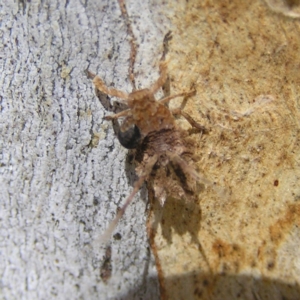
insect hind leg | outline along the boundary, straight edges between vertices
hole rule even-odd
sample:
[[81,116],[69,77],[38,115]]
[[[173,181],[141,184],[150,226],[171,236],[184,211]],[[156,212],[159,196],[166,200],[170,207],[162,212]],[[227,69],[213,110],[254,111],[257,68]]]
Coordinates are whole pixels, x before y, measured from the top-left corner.
[[198,172],[184,160],[177,154],[168,151],[166,154],[172,162],[180,166],[181,169],[187,174],[188,174],[197,181],[206,185],[210,187],[218,194],[220,198],[228,198],[229,196],[229,191],[225,188],[218,186],[214,183]]
[[121,219],[130,203],[133,201],[134,197],[141,187],[151,172],[153,167],[157,161],[157,155],[154,155],[154,156],[150,158],[138,180],[134,183],[134,187],[131,193],[127,198],[124,204],[120,210],[118,212],[115,218],[109,225],[109,226],[104,233],[100,238],[100,242],[104,244],[106,244],[111,236],[117,225],[120,219]]

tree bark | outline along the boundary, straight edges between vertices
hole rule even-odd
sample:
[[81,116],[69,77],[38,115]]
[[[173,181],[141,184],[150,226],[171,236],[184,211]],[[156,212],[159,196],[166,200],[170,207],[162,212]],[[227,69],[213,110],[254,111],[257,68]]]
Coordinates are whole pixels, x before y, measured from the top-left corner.
[[[107,112],[95,94],[93,85],[84,72],[87,68],[99,74],[108,85],[114,84],[119,89],[130,92],[131,88],[128,78],[129,55],[130,51],[126,29],[117,1],[13,1],[5,0],[0,9],[1,23],[1,161],[1,211],[1,298],[12,299],[50,299],[54,297],[65,299],[153,299],[158,298],[158,288],[155,270],[145,230],[147,194],[144,187],[121,221],[108,247],[98,243],[99,235],[104,231],[131,190],[135,178],[133,164],[126,162],[127,150],[121,147],[115,136],[111,123],[103,120]],[[162,43],[167,24],[165,16],[161,14],[159,2],[128,1],[127,5],[132,22],[139,24],[133,28],[138,39],[137,76],[138,85],[147,86],[156,78]]]

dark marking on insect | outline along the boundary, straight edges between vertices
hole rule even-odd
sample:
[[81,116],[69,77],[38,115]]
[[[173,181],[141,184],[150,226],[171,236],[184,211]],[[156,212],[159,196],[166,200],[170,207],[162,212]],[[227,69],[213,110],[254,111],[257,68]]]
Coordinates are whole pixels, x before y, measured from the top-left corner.
[[125,131],[123,131],[120,129],[117,134],[118,139],[122,146],[128,149],[136,149],[141,140],[141,134],[139,128],[135,125],[134,125]]

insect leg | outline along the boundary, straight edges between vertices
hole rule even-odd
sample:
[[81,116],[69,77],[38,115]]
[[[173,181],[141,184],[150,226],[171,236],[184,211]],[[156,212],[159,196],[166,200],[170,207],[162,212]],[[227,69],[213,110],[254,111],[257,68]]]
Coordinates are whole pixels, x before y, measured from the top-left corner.
[[185,98],[195,95],[196,91],[193,91],[189,92],[184,92],[174,95],[169,96],[164,98],[158,101],[162,104],[168,103],[171,100],[178,97],[184,96]]
[[165,60],[165,58],[169,50],[169,42],[172,38],[172,33],[170,30],[165,36],[163,42],[163,53],[161,59],[161,61]]
[[105,117],[104,119],[107,120],[111,120],[118,119],[118,118],[130,115],[131,111],[130,113],[130,109],[125,109],[127,110],[122,111],[119,113],[110,115]]
[[145,167],[141,175],[137,181],[135,182],[134,187],[130,195],[129,195],[121,209],[118,212],[115,218],[110,224],[109,226],[101,237],[101,241],[103,244],[107,243],[117,225],[119,221],[125,213],[126,209],[130,204],[134,198],[134,197],[141,187],[144,182],[147,178],[151,172],[153,167],[157,161],[157,155],[154,155],[154,156],[150,158]]
[[155,94],[164,84],[167,79],[167,62],[165,61],[161,61],[159,67],[160,75],[156,82],[149,88],[151,89],[149,89],[152,94]]
[[207,133],[208,131],[208,129],[204,126],[195,121],[190,115],[183,111],[179,108],[171,110],[171,113],[174,115],[180,115],[184,117],[190,124],[193,127],[203,132],[203,133]]
[[166,154],[172,162],[178,165],[183,171],[191,176],[196,180],[210,186],[214,185],[213,184],[210,180],[206,179],[205,177],[200,175],[194,168],[189,165],[178,155],[169,151]]
[[211,181],[197,172],[194,168],[186,163],[180,156],[169,151],[166,153],[170,160],[171,161],[176,164],[187,174],[188,174],[195,179],[195,180],[204,184],[211,187],[220,197],[227,197],[229,192],[225,189],[217,186]]
[[[127,100],[128,98],[128,94],[126,93],[113,88],[108,88],[104,83],[100,77],[93,73],[88,70],[86,70],[86,75],[87,73],[88,78],[93,79],[93,83],[98,90],[103,93],[110,96],[114,96],[119,98],[123,100]],[[127,103],[127,102],[128,101],[124,102]]]
[[207,129],[202,125],[196,122],[190,115],[183,111],[188,99],[188,97],[193,96],[196,92],[197,91],[193,91],[186,93],[182,93],[178,94],[163,98],[164,99],[159,100],[160,103],[166,103],[173,99],[177,97],[184,96],[184,98],[179,108],[174,109],[170,110],[173,115],[180,115],[184,117],[190,124],[193,127],[202,131],[203,132],[207,132]]

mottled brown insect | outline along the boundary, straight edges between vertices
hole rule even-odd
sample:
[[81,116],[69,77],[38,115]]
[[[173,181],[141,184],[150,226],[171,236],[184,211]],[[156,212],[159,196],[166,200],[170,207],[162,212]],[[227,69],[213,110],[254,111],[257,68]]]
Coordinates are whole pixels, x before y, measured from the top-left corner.
[[[104,239],[109,238],[118,222],[142,185],[145,181],[152,187],[155,196],[163,207],[167,196],[188,200],[194,199],[198,180],[205,183],[212,184],[197,173],[192,165],[193,161],[193,154],[191,151],[191,142],[188,141],[188,134],[176,126],[174,115],[180,115],[186,118],[191,125],[202,131],[206,129],[195,122],[189,115],[182,111],[188,97],[194,95],[196,91],[185,92],[175,95],[169,96],[157,101],[154,96],[157,91],[162,88],[167,79],[167,65],[165,58],[170,33],[167,34],[164,40],[164,52],[159,66],[160,76],[152,86],[146,89],[136,90],[135,86],[134,71],[134,63],[136,55],[136,44],[124,1],[119,0],[121,11],[127,25],[128,34],[131,36],[131,50],[129,72],[129,77],[133,87],[133,91],[128,93],[112,88],[107,87],[102,79],[89,71],[87,71],[88,76],[93,79],[93,82],[97,90],[107,95],[118,97],[123,103],[127,105],[128,109],[106,117],[106,120],[115,120],[120,118],[124,118],[118,137],[122,145],[128,148],[135,148],[135,152],[136,172],[139,179],[135,182],[133,190],[130,194],[105,233]],[[171,111],[165,104],[176,97],[184,97],[183,103],[181,107]]]

